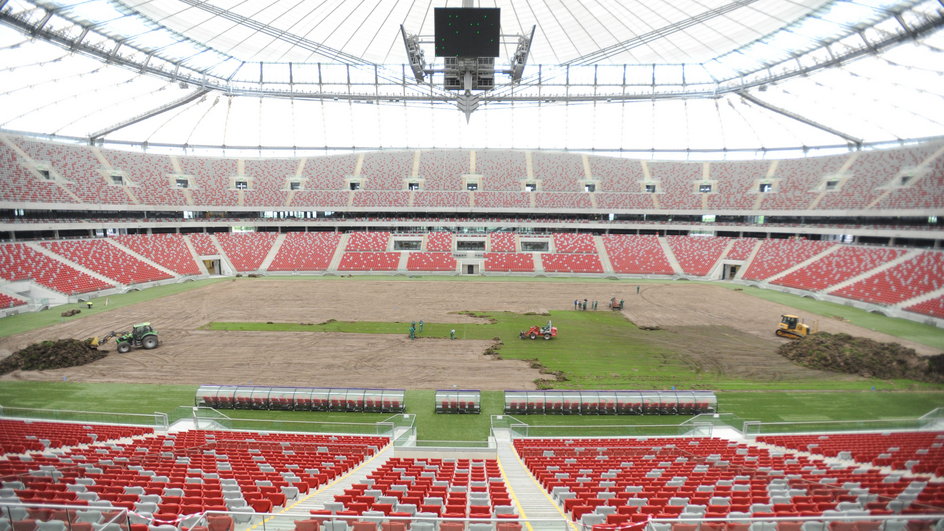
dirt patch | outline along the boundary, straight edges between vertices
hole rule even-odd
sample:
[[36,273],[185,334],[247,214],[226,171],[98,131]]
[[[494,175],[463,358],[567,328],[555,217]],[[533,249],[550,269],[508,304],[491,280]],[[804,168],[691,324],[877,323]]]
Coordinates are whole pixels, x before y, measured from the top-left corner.
[[0,361],[0,374],[6,374],[16,370],[31,371],[73,367],[88,364],[106,357],[106,353],[98,351],[91,347],[86,342],[73,339],[64,339],[55,341],[45,341],[31,345],[14,353]]
[[[38,341],[62,338],[82,339],[149,320],[160,331],[162,343],[158,349],[109,357],[81,367],[44,371],[11,373],[4,378],[106,382],[248,384],[324,386],[437,388],[530,389],[546,375],[522,362],[483,354],[494,342],[438,339],[408,340],[405,327],[402,336],[297,332],[234,332],[198,330],[209,321],[234,321],[320,323],[328,321],[420,321],[453,324],[459,338],[463,338],[463,325],[484,323],[480,311],[541,312],[573,309],[573,299],[607,301],[614,297],[627,301],[623,315],[640,325],[664,329],[647,332],[681,352],[696,369],[754,378],[766,374],[785,379],[808,377],[818,371],[798,367],[775,353],[784,340],[772,335],[781,314],[802,312],[721,287],[686,283],[646,284],[637,296],[633,282],[590,283],[506,282],[482,281],[456,282],[371,280],[366,278],[270,279],[240,279],[208,285],[179,294],[65,322],[44,329],[0,339],[0,357]],[[888,342],[895,338],[833,320],[820,320],[820,330],[848,333]],[[923,354],[934,354],[934,349],[903,342]]]
[[911,379],[920,381],[937,382],[944,381],[944,375],[941,371],[940,362],[944,354],[931,357],[921,357],[912,349],[905,348],[896,343],[882,343],[866,338],[854,337],[844,334],[817,333],[781,346],[778,350],[783,357],[807,367],[880,379]]

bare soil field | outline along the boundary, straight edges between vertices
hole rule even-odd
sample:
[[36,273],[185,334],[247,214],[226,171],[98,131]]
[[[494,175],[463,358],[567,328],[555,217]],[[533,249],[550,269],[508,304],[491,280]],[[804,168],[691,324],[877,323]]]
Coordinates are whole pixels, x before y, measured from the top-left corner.
[[[237,279],[63,323],[44,329],[0,339],[0,358],[36,341],[64,338],[83,338],[129,328],[132,323],[150,320],[161,335],[160,349],[112,356],[85,366],[58,370],[10,373],[2,379],[59,380],[102,382],[249,384],[306,386],[440,388],[473,388],[487,390],[534,388],[534,380],[544,376],[523,361],[499,360],[482,354],[491,341],[420,339],[412,341],[403,336],[325,333],[235,332],[199,330],[210,321],[303,322],[319,323],[328,320],[407,322],[414,320],[443,323],[476,323],[478,319],[456,313],[465,310],[480,311],[541,312],[573,309],[573,299],[598,300],[602,309],[611,296],[626,299],[625,315],[634,323],[678,332],[670,342],[696,367],[715,372],[738,374],[753,370],[751,360],[759,356],[776,361],[781,377],[800,376],[789,369],[794,366],[773,353],[782,341],[772,334],[781,313],[799,313],[794,309],[716,286],[679,283],[643,285],[638,296],[631,282],[596,283],[502,282],[478,281],[458,282],[375,280],[365,277],[312,279]],[[888,342],[895,338],[835,320],[819,319],[820,330],[842,332]],[[924,354],[935,354],[933,348],[898,340]]]

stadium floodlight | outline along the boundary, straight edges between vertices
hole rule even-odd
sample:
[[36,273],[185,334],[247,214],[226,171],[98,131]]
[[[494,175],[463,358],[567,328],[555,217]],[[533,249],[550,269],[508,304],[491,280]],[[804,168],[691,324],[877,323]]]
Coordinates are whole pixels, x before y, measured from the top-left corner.
[[535,32],[536,26],[532,26],[531,32],[528,36],[520,35],[518,41],[515,53],[511,60],[511,75],[513,84],[517,84],[521,79],[528,59],[533,38]]
[[423,49],[421,49],[418,36],[407,34],[403,25],[401,23],[400,28],[410,66],[418,83],[425,82],[425,70],[426,66]]

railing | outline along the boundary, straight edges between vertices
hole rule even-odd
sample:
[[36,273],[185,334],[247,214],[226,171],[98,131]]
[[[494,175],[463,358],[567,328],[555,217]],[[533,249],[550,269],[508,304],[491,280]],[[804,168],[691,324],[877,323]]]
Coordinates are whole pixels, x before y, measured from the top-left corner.
[[942,411],[938,408],[919,418],[878,419],[862,420],[803,421],[791,422],[773,422],[745,421],[741,430],[745,437],[754,437],[762,435],[810,433],[827,432],[833,433],[844,432],[908,431],[917,431],[933,429],[940,429],[940,425],[943,419]]
[[168,428],[168,415],[160,412],[149,414],[108,412],[73,410],[28,408],[0,406],[0,418],[32,419],[82,423],[145,426],[151,427],[158,431],[166,432]]
[[510,426],[511,439],[523,437],[632,437],[655,436],[697,436],[710,437],[714,431],[711,423],[666,425],[532,425],[521,422]]
[[[175,422],[189,422],[193,428],[211,430],[236,430],[329,433],[356,435],[377,435],[393,438],[397,424],[394,420],[405,416],[413,418],[413,415],[396,415],[379,422],[362,422],[312,421],[269,419],[251,419],[230,417],[212,408],[180,406],[171,413],[170,417]],[[412,425],[412,420],[402,421]]]

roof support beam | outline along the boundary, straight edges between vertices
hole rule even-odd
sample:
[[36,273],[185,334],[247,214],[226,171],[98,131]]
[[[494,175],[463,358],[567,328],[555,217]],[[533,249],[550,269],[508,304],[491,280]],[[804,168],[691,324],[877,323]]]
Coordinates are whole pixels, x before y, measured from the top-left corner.
[[186,104],[204,96],[210,90],[202,88],[177,100],[168,103],[141,114],[128,119],[96,132],[90,135],[88,143],[93,144],[106,135],[123,128],[145,120]]
[[744,91],[741,91],[736,93],[746,100],[768,110],[772,111],[805,124],[827,132],[840,137],[860,147],[864,141],[861,139],[828,126],[811,119],[764,101]]

